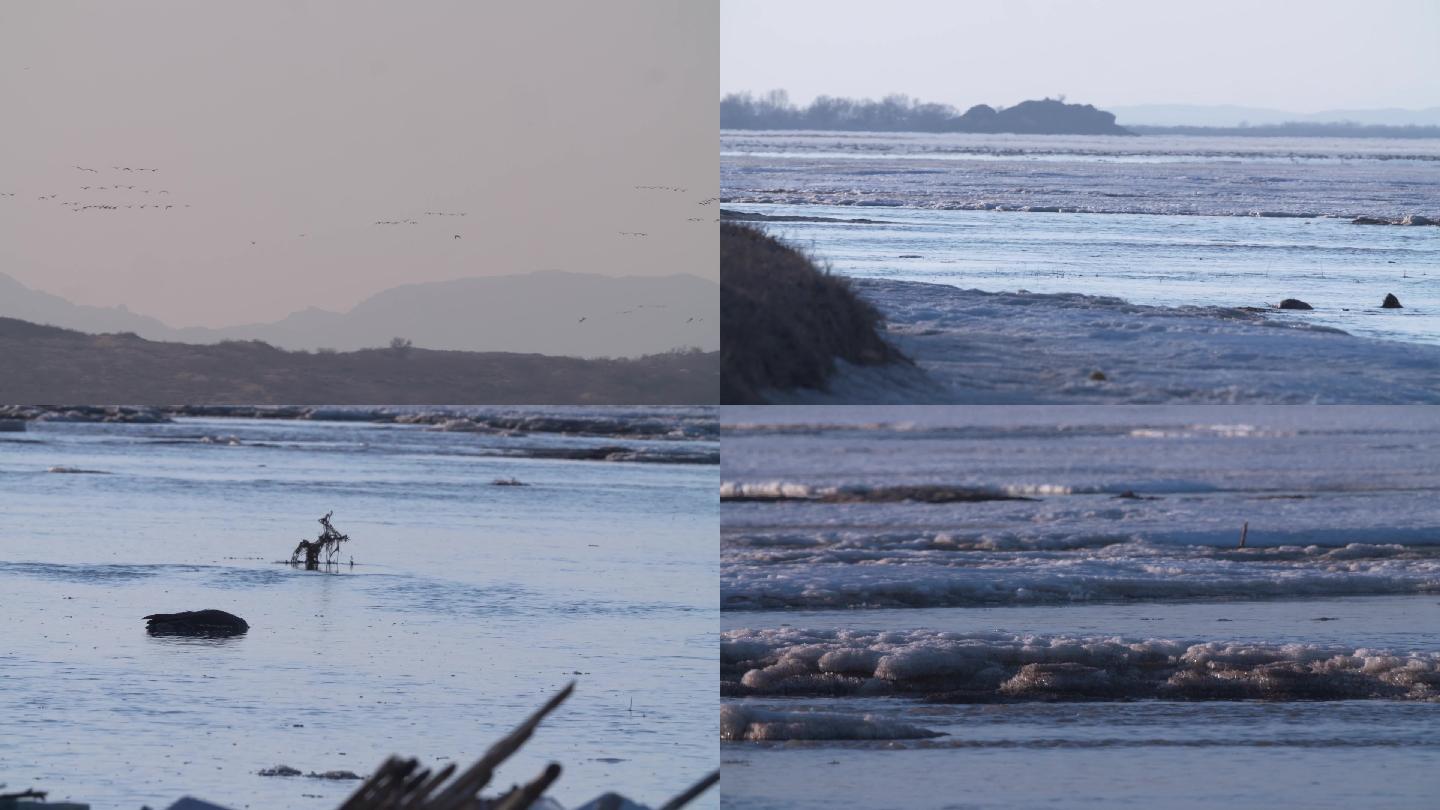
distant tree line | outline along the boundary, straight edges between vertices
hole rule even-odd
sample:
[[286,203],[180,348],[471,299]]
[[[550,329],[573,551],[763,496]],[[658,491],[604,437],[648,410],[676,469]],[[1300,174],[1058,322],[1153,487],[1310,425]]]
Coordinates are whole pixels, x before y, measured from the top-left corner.
[[1278,124],[1256,125],[1243,124],[1233,127],[1175,126],[1132,125],[1128,128],[1137,134],[1162,135],[1254,136],[1261,137],[1348,137],[1419,138],[1440,138],[1440,126],[1414,125],[1369,125],[1349,122],[1316,123],[1306,122],[1290,122]]
[[806,107],[792,105],[785,90],[773,90],[757,98],[748,92],[726,95],[720,103],[720,122],[722,129],[775,129],[897,132],[992,132],[1054,134],[1132,134],[1115,124],[1115,116],[1090,105],[1066,104],[1063,98],[1026,101],[1008,108],[994,108],[983,104],[974,106],[962,113],[957,108],[945,104],[921,102],[902,94],[892,94],[878,101],[819,96]]

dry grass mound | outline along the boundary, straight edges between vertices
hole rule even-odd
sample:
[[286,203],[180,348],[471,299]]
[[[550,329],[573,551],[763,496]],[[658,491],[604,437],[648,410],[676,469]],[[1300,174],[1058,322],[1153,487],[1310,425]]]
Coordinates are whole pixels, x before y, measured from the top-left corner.
[[879,335],[881,314],[855,294],[846,280],[822,270],[807,255],[752,227],[725,222],[721,227],[721,402],[728,404],[762,403],[761,390],[824,389],[834,371],[837,358],[862,366],[908,361]]

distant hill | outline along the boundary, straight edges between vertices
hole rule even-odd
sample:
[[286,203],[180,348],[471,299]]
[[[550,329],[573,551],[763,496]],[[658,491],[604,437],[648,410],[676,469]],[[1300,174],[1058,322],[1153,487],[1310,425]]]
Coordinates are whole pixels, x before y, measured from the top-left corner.
[[0,272],[0,317],[21,319],[26,321],[94,332],[132,332],[158,338],[168,336],[170,327],[156,319],[134,313],[122,306],[108,308],[78,305],[59,296],[31,289]]
[[225,404],[347,405],[352,404],[712,404],[718,400],[719,352],[674,352],[624,360],[590,360],[517,353],[440,351],[416,348],[376,349],[329,353],[288,352],[260,342],[234,341],[208,345],[150,341],[132,334],[92,334],[0,317],[0,403],[53,405],[73,403],[150,405]]
[[406,285],[383,291],[343,313],[312,308],[295,313],[280,321],[218,329],[176,328],[121,307],[106,308],[77,305],[54,295],[30,289],[0,273],[0,315],[91,332],[133,332],[150,340],[214,343],[223,340],[261,340],[289,350],[329,348],[347,350],[385,346],[397,335],[426,348],[472,351],[507,351],[583,357],[633,357],[681,348],[719,349],[718,285],[710,280],[682,274],[660,277],[616,277],[555,271]]
[[1128,135],[1132,133],[1117,125],[1115,115],[1090,105],[1070,104],[1061,100],[1049,99],[1025,101],[1008,108],[993,108],[984,104],[973,106],[963,113],[949,105],[919,102],[902,95],[891,96],[879,101],[846,99],[821,96],[804,108],[791,105],[784,91],[774,91],[759,99],[748,94],[731,94],[722,99],[720,107],[721,129],[943,132],[978,133]]
[[1440,107],[1411,110],[1395,108],[1354,110],[1329,110],[1312,113],[1298,113],[1276,109],[1225,105],[1147,104],[1109,107],[1119,124],[1126,126],[1187,126],[1226,127],[1274,125],[1288,123],[1348,123],[1383,126],[1440,126]]

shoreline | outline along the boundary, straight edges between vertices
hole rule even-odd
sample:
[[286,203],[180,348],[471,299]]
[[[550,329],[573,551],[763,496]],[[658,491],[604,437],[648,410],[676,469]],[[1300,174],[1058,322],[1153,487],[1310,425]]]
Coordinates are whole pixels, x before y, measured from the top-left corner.
[[[1019,205],[986,201],[950,202],[925,205],[872,202],[854,198],[826,199],[800,198],[793,195],[751,195],[721,196],[721,205],[745,205],[850,207],[866,209],[912,209],[942,211],[990,211],[998,213],[1030,213],[1079,214],[1105,216],[1154,216],[1350,220],[1350,224],[1361,225],[1408,227],[1440,226],[1440,214],[1428,215],[1416,213],[1398,214],[1348,213],[1258,209],[1225,211],[1157,210],[1050,205]],[[861,218],[851,219],[796,215],[773,215],[722,208],[722,220],[742,221],[865,224],[895,224],[884,221]]]
[[853,289],[886,318],[886,336],[916,367],[840,367],[828,391],[767,392],[770,402],[879,404],[901,402],[964,403],[1130,403],[1193,402],[1291,404],[1313,403],[1440,404],[1440,347],[1355,336],[1334,328],[1287,322],[1269,315],[1232,308],[1139,306],[1115,298],[1066,293],[992,293],[935,283],[852,278]]

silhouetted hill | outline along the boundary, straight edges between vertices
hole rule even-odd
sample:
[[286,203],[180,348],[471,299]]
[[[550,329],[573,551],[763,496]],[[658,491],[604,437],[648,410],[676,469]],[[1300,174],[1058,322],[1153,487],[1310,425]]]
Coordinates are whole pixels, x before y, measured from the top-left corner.
[[344,313],[310,308],[275,322],[217,329],[176,328],[120,307],[107,308],[75,305],[60,297],[31,289],[0,273],[0,316],[99,333],[129,331],[152,340],[214,343],[224,340],[262,340],[285,349],[358,349],[385,346],[396,335],[428,348],[474,351],[504,351],[587,357],[632,357],[690,347],[718,349],[717,285],[712,281],[689,275],[616,277],[556,271],[404,285],[378,293]]
[[212,404],[517,404],[711,404],[717,401],[719,353],[675,352],[621,360],[581,359],[517,353],[440,351],[416,348],[378,349],[330,353],[289,352],[256,341],[233,341],[210,345],[150,341],[132,334],[89,334],[0,317],[0,402],[21,404],[92,403],[149,405]]
[[0,273],[0,317],[18,319],[38,324],[44,324],[93,332],[134,332],[158,339],[173,338],[170,327],[156,319],[134,313],[123,307],[98,307],[75,304],[61,297],[29,288],[4,273]]
[[856,100],[821,96],[804,108],[790,105],[784,91],[773,91],[758,100],[749,94],[731,94],[722,99],[720,111],[722,129],[767,129],[989,133],[1122,135],[1134,134],[1115,124],[1115,116],[1090,105],[1068,104],[1061,100],[1047,99],[1026,101],[1008,108],[994,108],[983,104],[974,106],[962,114],[949,105],[919,102],[902,95],[892,95],[880,101]]

